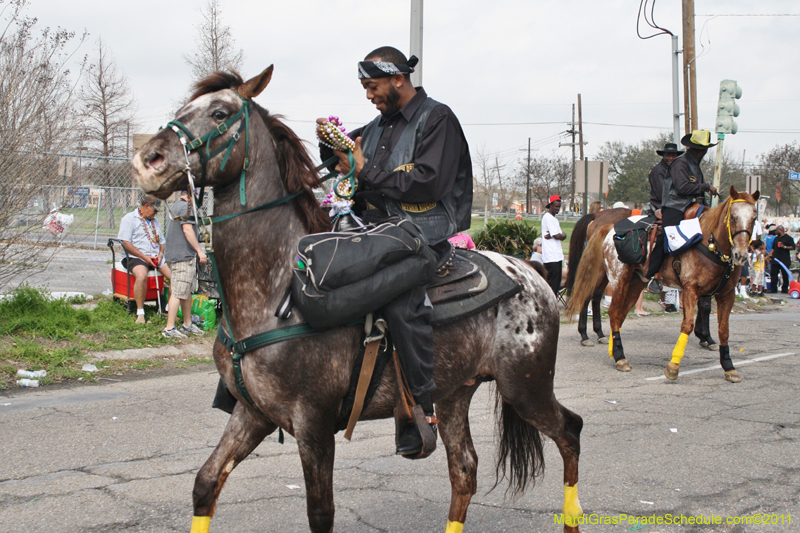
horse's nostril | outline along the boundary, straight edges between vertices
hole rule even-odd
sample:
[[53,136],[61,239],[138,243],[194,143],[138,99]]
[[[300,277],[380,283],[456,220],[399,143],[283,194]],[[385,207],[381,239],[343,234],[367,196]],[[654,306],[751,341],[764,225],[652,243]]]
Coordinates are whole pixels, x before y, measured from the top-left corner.
[[166,160],[162,155],[157,152],[151,152],[146,156],[144,160],[147,165],[156,170],[158,170],[162,168]]

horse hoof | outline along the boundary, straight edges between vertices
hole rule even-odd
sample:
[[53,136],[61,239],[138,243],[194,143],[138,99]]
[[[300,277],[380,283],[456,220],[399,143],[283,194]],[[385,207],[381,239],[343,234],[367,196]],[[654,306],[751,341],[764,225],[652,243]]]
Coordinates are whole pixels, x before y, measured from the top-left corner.
[[710,351],[719,351],[719,345],[713,342],[713,341],[710,343],[706,341],[700,341],[699,344],[700,346],[709,350]]
[[666,377],[671,380],[676,380],[678,376],[679,372],[679,365],[669,362],[666,367],[664,371]]
[[600,344],[608,344],[609,340],[608,341],[608,337],[598,337],[598,338],[597,342]]
[[615,363],[616,370],[623,372],[627,372],[631,371],[631,366],[627,360],[628,359],[621,359]]
[[563,529],[563,533],[581,533],[579,530],[578,526],[570,526],[565,523]]
[[594,346],[594,344],[591,340],[587,339],[585,339],[580,342],[581,346]]
[[734,369],[735,370],[725,371],[725,380],[733,383],[737,383],[741,381],[742,379],[739,375],[737,371]]

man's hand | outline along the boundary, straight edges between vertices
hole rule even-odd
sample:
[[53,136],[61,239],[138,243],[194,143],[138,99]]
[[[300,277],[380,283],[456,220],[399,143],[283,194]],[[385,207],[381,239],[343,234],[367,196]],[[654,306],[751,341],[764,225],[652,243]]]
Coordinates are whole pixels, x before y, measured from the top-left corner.
[[546,239],[550,239],[552,238],[549,232],[544,235],[545,240]]
[[203,250],[202,249],[198,251],[198,259],[201,264],[206,264],[207,262],[207,256]]
[[[355,176],[358,177],[365,163],[365,159],[362,152],[361,143],[362,138],[358,137],[355,141],[355,148],[353,152],[353,157],[356,165]],[[334,153],[339,159],[339,163],[335,166],[335,170],[343,174],[347,174],[351,169],[349,159],[346,153],[334,149]]]
[[145,255],[143,258],[144,262],[149,266],[153,268],[156,268],[156,264],[154,264],[154,258],[150,256]]
[[709,193],[710,192],[712,196],[718,196],[718,193],[716,188],[712,185],[711,185],[709,189]]

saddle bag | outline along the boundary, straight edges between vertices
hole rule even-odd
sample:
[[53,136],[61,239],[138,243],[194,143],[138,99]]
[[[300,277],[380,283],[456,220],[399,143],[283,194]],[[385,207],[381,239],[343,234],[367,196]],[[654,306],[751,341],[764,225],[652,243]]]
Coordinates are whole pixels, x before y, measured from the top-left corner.
[[637,265],[644,264],[647,259],[648,248],[647,244],[648,238],[648,228],[655,221],[655,217],[634,216],[617,222],[614,226],[614,243],[620,261],[625,264],[632,264]]
[[349,232],[334,232],[309,235],[300,239],[297,250],[298,268],[294,270],[292,285],[292,301],[308,323],[315,329],[327,329],[344,325],[377,310],[395,298],[415,287],[427,284],[434,276],[437,266],[437,258],[419,229],[411,221],[395,218],[365,231]]

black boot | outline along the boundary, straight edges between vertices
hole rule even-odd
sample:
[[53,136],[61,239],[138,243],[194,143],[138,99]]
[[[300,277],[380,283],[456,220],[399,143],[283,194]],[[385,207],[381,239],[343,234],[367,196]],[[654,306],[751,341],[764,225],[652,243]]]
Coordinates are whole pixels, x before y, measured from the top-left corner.
[[396,448],[396,453],[410,459],[419,459],[427,457],[435,450],[438,433],[436,425],[438,421],[433,414],[433,405],[430,392],[415,398],[417,405],[412,409],[413,421],[405,423],[402,427],[397,427]]

